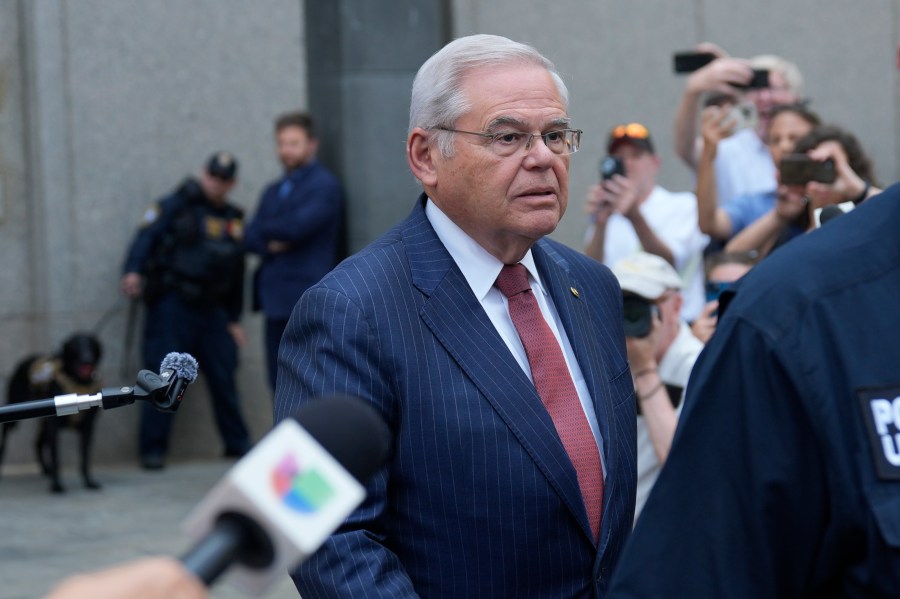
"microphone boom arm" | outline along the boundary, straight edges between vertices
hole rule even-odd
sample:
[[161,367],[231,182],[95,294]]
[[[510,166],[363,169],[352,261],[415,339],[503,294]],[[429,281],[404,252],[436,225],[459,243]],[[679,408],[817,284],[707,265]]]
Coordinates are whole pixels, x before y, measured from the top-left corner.
[[170,381],[148,370],[143,370],[138,373],[136,386],[108,387],[95,394],[67,394],[45,399],[41,399],[0,406],[0,423],[53,416],[64,416],[101,406],[106,410],[131,404],[137,399],[153,401],[160,409],[169,387]]

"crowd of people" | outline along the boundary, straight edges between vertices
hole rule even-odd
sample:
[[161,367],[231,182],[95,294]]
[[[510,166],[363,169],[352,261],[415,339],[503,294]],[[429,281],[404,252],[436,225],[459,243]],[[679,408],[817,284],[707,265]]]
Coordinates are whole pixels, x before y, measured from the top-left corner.
[[[292,576],[303,597],[734,597],[897,596],[900,581],[900,406],[896,341],[878,338],[900,326],[893,302],[899,288],[898,189],[883,192],[856,136],[812,112],[799,68],[781,57],[734,58],[710,43],[698,47],[711,61],[688,76],[675,119],[675,153],[696,174],[694,191],[671,192],[657,182],[662,155],[646,126],[635,120],[612,126],[606,142],[611,168],[587,193],[588,228],[582,252],[548,239],[569,205],[568,167],[583,135],[568,115],[568,89],[552,63],[532,47],[494,35],[472,35],[449,43],[425,62],[413,82],[406,157],[422,191],[408,218],[334,269],[342,213],[340,185],[315,159],[315,130],[309,115],[290,114],[277,120],[275,134],[285,175],[264,189],[255,218],[244,228],[242,212],[225,200],[238,172],[234,156],[217,152],[201,173],[149,208],[126,263],[121,289],[147,303],[144,361],[153,369],[165,351],[196,351],[205,370],[227,455],[241,455],[250,447],[235,388],[244,251],[260,254],[254,299],[266,317],[265,344],[276,422],[324,394],[348,393],[374,405],[394,434],[393,458],[368,486],[366,502]],[[141,456],[145,468],[163,468],[168,445],[169,416],[146,412],[142,421]],[[857,212],[821,234],[806,235],[832,217],[830,205]],[[764,85],[748,86],[761,69],[767,73]]]
[[[695,194],[668,194],[671,199],[657,208],[639,193],[629,201],[630,191],[654,182],[635,157],[658,162],[646,128],[636,122],[613,127],[607,151],[626,168],[589,189],[585,207],[591,218],[584,252],[609,263],[611,222],[626,229],[633,253],[610,263],[623,292],[626,343],[638,410],[636,526],[611,591],[615,597],[712,596],[751,597],[846,596],[895,596],[900,593],[898,528],[900,445],[897,378],[887,366],[866,364],[876,353],[887,351],[896,365],[897,347],[877,349],[879,331],[895,330],[895,314],[873,316],[871,326],[863,325],[866,309],[884,310],[898,290],[896,242],[879,246],[887,222],[896,226],[896,196],[872,202],[851,225],[799,244],[794,240],[881,194],[870,159],[853,133],[822,120],[804,95],[800,69],[783,58],[767,55],[745,60],[728,57],[719,47],[704,43],[696,50],[712,54],[710,62],[689,75],[675,119],[675,151],[695,173]],[[700,311],[675,308],[686,305],[697,274],[704,280],[707,304]],[[699,251],[705,255],[706,269],[698,273],[683,256]],[[765,86],[746,88],[756,69],[768,73]],[[855,324],[868,332],[851,335]],[[730,316],[716,332],[726,309]]]

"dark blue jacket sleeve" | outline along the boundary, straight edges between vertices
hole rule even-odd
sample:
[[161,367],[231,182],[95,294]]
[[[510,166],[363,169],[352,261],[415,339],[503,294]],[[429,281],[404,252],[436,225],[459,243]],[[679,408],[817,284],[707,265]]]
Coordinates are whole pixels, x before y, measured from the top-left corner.
[[620,561],[612,589],[612,597],[676,597],[767,598],[808,596],[803,583],[810,578],[826,515],[825,464],[815,442],[816,432],[798,394],[797,377],[783,365],[790,363],[780,352],[796,352],[799,348],[776,348],[763,334],[738,318],[725,321],[697,362],[688,387],[688,395],[669,458],[651,494]]
[[271,214],[273,211],[271,204],[277,200],[277,190],[278,186],[277,183],[267,187],[261,194],[256,214],[247,224],[244,233],[243,244],[247,251],[261,255],[267,254],[267,244],[268,240],[263,235],[261,229],[262,224],[267,214]]

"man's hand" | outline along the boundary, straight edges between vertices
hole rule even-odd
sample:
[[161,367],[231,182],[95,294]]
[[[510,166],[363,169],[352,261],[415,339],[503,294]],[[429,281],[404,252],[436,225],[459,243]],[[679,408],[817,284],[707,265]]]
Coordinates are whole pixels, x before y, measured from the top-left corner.
[[705,41],[695,45],[695,51],[699,53],[709,53],[714,55],[718,58],[727,57],[730,55],[721,47],[713,42]]
[[131,272],[125,274],[120,281],[120,288],[122,293],[126,296],[133,299],[140,297],[143,289],[143,277],[138,273]]
[[641,338],[635,337],[626,337],[626,346],[628,359],[633,377],[637,373],[649,370],[655,370],[658,366],[656,354],[661,328],[661,322],[657,314],[653,312],[651,329],[647,336]]
[[699,315],[694,321],[691,326],[691,330],[694,336],[706,344],[715,330],[717,322],[717,315],[715,314],[719,304],[718,300],[714,300],[707,303]]
[[237,322],[232,322],[227,325],[227,330],[233,339],[238,348],[240,348],[244,346],[246,342],[246,334],[241,324]]
[[686,91],[692,94],[699,95],[706,92],[719,92],[731,95],[736,95],[740,92],[734,85],[744,85],[750,82],[753,76],[752,68],[746,60],[727,57],[720,57],[688,76],[686,84]]
[[633,211],[638,210],[638,185],[627,177],[616,174],[610,179],[603,182],[598,186],[600,190],[598,194],[600,202],[608,205],[608,210],[617,212],[628,218],[633,218]]
[[612,197],[608,191],[600,184],[596,184],[589,187],[585,209],[586,212],[598,226],[605,226],[606,223],[614,208]]
[[185,569],[182,564],[171,558],[156,557],[141,559],[96,572],[72,576],[57,586],[45,599],[203,599],[208,598],[208,592],[199,579]]

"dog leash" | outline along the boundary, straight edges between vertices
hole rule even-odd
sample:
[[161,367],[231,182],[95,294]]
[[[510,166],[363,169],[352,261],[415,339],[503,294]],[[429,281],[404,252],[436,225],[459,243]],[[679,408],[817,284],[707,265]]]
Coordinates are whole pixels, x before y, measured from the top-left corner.
[[[125,379],[130,375],[134,340],[134,332],[136,325],[138,314],[137,299],[127,300],[127,311],[124,343],[120,365],[120,376]],[[99,338],[101,332],[108,324],[122,309],[121,299],[117,299],[101,316],[95,325],[91,328],[92,333]]]
[[99,335],[102,330],[116,313],[121,310],[120,301],[117,299],[103,314],[94,326],[92,327],[91,331],[95,336],[99,337]]
[[120,366],[120,375],[124,380],[129,376],[132,370],[131,366],[135,331],[138,315],[138,306],[139,300],[135,299],[129,299],[128,304],[125,332],[124,344]]

